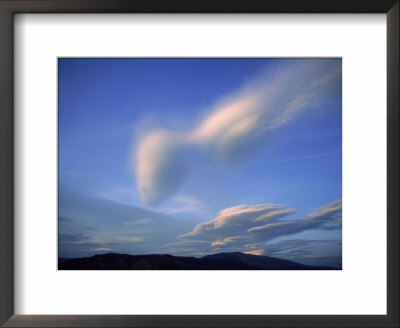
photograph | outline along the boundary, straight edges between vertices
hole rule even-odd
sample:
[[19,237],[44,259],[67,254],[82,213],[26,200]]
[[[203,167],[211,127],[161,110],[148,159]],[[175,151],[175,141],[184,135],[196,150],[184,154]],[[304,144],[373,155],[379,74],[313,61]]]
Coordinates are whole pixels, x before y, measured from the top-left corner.
[[191,58],[59,57],[57,61],[58,115],[58,240],[58,270],[342,270],[342,59],[337,57],[283,58],[239,58],[235,57]]

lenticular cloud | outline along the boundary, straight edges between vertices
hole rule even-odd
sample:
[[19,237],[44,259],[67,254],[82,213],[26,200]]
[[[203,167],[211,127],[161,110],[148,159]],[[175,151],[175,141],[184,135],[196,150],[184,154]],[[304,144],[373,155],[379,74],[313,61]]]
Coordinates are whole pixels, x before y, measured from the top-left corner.
[[149,204],[156,204],[165,200],[178,190],[185,178],[190,172],[190,158],[193,156],[204,161],[214,161],[223,166],[232,166],[251,157],[254,152],[264,145],[270,133],[294,121],[303,112],[322,108],[334,100],[333,94],[339,90],[341,83],[341,61],[334,59],[298,59],[296,60],[283,60],[277,68],[264,72],[256,79],[246,84],[242,90],[231,96],[221,95],[225,100],[218,103],[210,114],[191,131],[184,133],[159,129],[150,131],[142,137],[137,148],[135,168],[137,181],[137,186],[143,202]]

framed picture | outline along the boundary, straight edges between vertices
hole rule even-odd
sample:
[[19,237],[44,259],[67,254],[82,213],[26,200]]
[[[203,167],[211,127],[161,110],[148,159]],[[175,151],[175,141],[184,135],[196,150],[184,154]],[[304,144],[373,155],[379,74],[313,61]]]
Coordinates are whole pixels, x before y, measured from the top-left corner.
[[1,323],[5,326],[62,326],[81,327],[116,326],[173,326],[294,327],[307,326],[398,327],[398,232],[399,76],[398,53],[399,1],[303,2],[290,0],[281,2],[186,3],[182,2],[90,1],[85,3],[64,1],[1,1],[1,103],[1,268]]

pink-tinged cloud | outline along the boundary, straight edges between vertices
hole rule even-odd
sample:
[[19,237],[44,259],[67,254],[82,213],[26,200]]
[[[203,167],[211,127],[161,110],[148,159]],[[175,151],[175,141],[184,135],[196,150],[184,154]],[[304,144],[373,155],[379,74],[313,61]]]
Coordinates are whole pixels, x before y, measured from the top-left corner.
[[[275,222],[279,219],[296,212],[295,209],[283,209],[281,205],[267,204],[251,205],[240,205],[222,210],[215,219],[199,224],[190,232],[181,236],[182,238],[214,240],[233,236],[237,233],[241,234],[251,228],[258,224],[269,222]],[[228,240],[224,240],[220,242],[225,242]]]
[[342,201],[339,200],[328,204],[313,212],[300,218],[290,219],[290,215],[297,213],[295,209],[286,209],[279,205],[270,204],[248,205],[240,205],[222,210],[215,219],[196,225],[193,230],[185,234],[178,236],[187,240],[204,241],[210,241],[210,244],[205,244],[205,247],[232,248],[243,251],[259,249],[261,244],[279,237],[293,235],[303,231],[317,229],[323,229],[327,230],[340,228],[341,221]]
[[164,201],[177,191],[186,178],[191,172],[191,162],[193,158],[208,166],[210,161],[215,162],[222,166],[233,166],[248,159],[268,142],[273,132],[295,121],[296,118],[307,111],[320,109],[334,100],[332,96],[341,82],[341,61],[318,59],[297,59],[272,71],[266,72],[248,84],[236,94],[229,97],[221,95],[225,100],[217,103],[213,111],[191,131],[184,133],[177,133],[160,129],[150,131],[140,140],[136,153],[135,170],[138,190],[144,203],[155,204]]
[[256,250],[246,251],[242,253],[253,255],[255,255],[259,256],[264,254],[264,250],[262,249],[258,249],[260,250]]
[[[270,240],[282,236],[295,234],[303,231],[321,228],[325,228],[330,229],[330,224],[337,221],[336,215],[340,214],[342,210],[342,201],[338,200],[327,205],[318,210],[307,215],[300,219],[278,222],[269,223],[251,228],[247,231],[253,234],[256,240]],[[340,226],[336,226],[337,229]]]

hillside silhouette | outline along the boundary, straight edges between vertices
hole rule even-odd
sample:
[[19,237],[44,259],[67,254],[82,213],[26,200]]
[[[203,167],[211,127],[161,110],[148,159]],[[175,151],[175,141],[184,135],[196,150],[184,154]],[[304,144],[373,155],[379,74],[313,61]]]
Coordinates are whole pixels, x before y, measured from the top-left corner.
[[198,258],[194,257],[184,257],[165,254],[135,255],[112,253],[95,255],[90,257],[67,259],[63,258],[59,260],[59,270],[338,270],[331,267],[306,265],[295,262],[274,257],[245,254],[237,251],[232,253],[219,253]]

